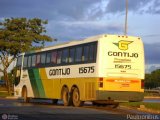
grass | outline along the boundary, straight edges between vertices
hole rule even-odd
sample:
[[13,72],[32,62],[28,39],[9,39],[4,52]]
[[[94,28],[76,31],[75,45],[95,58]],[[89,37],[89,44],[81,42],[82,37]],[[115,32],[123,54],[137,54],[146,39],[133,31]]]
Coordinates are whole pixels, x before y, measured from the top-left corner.
[[4,92],[0,91],[0,97],[5,97],[9,96],[8,92],[6,91],[2,91]]
[[12,95],[9,95],[6,87],[2,86],[0,86],[0,97],[5,97],[10,96]]
[[145,107],[151,109],[155,110],[159,110],[160,112],[160,103],[156,103],[142,102],[128,102],[126,103],[121,103],[119,104],[125,106],[130,107],[139,108],[141,104],[142,105],[145,105]]
[[156,97],[160,97],[160,94],[158,93],[150,93],[144,92],[144,96],[149,96]]
[[3,86],[0,86],[0,91],[7,91],[7,88]]

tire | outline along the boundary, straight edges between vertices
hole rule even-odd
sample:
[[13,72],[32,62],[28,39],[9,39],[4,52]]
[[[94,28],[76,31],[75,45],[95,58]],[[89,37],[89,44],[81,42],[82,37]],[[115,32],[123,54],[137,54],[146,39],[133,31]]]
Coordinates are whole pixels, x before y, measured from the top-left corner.
[[23,102],[25,103],[29,103],[29,99],[27,95],[27,88],[25,87],[23,87],[22,92]]
[[62,90],[62,98],[64,106],[68,106],[71,105],[70,94],[69,93],[69,89],[66,87],[65,86]]
[[73,105],[76,107],[78,107],[82,106],[84,102],[80,100],[80,94],[78,88],[74,88],[72,96]]

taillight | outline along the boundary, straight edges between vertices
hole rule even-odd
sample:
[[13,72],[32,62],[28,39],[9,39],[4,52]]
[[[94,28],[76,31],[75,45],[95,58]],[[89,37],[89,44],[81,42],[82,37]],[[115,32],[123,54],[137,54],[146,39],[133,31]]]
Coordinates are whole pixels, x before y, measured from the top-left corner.
[[141,88],[144,89],[144,80],[141,80]]
[[99,87],[103,87],[103,78],[99,78]]

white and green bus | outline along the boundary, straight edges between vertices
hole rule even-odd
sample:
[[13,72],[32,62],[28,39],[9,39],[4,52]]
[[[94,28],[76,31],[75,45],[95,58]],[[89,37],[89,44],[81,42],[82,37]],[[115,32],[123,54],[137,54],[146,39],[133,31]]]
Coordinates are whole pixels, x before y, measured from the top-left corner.
[[15,89],[15,96],[19,97],[23,97],[26,102],[31,98],[43,98],[52,99],[55,104],[60,99],[62,99],[65,106],[73,104],[75,106],[81,106],[84,101],[91,101],[94,103],[102,101],[108,101],[112,100],[117,101],[143,101],[144,83],[144,50],[142,40],[138,37],[127,36],[113,35],[107,35],[105,34],[87,38],[83,40],[77,41],[73,41],[66,43],[44,48],[40,50],[29,52],[31,53],[25,53],[19,56],[17,63],[17,69]]

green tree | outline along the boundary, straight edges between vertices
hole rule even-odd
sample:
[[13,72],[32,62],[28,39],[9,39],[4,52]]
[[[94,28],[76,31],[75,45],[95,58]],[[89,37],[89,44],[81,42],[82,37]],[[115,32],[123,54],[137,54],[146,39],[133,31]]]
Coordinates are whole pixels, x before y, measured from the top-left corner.
[[160,87],[160,69],[158,69],[152,72],[150,73],[152,74],[146,74],[145,77],[145,88],[149,89],[150,88]]
[[160,69],[158,69],[156,70],[152,72],[151,71],[152,80],[155,84],[155,87],[160,87]]
[[3,68],[0,68],[0,72],[2,72],[4,76],[4,79],[8,88],[8,92],[10,93],[10,88],[11,84],[8,78],[7,70],[12,62],[18,57],[20,53],[29,51],[35,49],[37,49],[45,46],[44,45],[45,41],[50,42],[54,40],[50,37],[44,34],[45,32],[46,34],[45,24],[47,24],[47,22],[46,20],[44,21],[40,19],[36,18],[31,19],[21,18],[8,18],[1,22],[0,23],[0,64],[1,64]]
[[150,83],[151,85],[151,74],[145,74],[145,88],[149,89],[151,87]]

